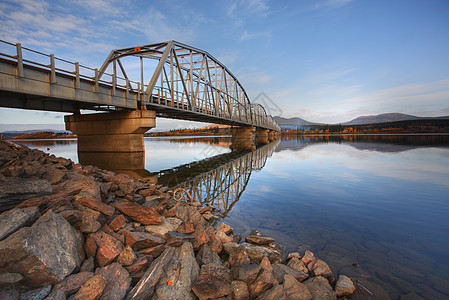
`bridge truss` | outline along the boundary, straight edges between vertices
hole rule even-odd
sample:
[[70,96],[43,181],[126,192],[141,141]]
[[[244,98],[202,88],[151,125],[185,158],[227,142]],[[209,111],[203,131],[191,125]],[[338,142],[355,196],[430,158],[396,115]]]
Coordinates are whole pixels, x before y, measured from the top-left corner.
[[[175,41],[160,43],[129,48],[113,50],[99,70],[100,80],[107,69],[112,69],[115,78],[119,72],[128,82],[127,88],[131,88],[125,64],[122,60],[134,57],[140,58],[140,72],[139,93],[142,107],[156,111],[159,116],[165,117],[234,125],[249,125],[279,131],[279,126],[260,104],[251,103],[245,90],[235,76],[220,62],[207,52]],[[157,61],[155,68],[148,72],[143,63],[148,59]],[[144,77],[150,75],[148,81],[144,82]]]

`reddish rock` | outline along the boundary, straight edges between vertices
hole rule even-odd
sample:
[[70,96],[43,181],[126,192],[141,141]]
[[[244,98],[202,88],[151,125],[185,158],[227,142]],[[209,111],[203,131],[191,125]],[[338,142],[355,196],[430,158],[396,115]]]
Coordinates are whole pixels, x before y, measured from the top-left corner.
[[150,234],[145,232],[132,232],[124,231],[125,244],[132,246],[132,248],[137,251],[141,249],[148,248],[163,244],[165,243],[165,240],[159,237]]
[[67,277],[61,282],[55,285],[54,286],[50,294],[49,295],[49,299],[53,299],[58,293],[67,296],[71,295],[75,293],[79,290],[81,286],[94,276],[95,275],[91,272],[81,272],[79,273],[70,275]]
[[166,248],[165,245],[157,245],[157,246],[149,248],[142,249],[138,251],[139,254],[150,255],[154,258],[156,258],[164,252]]
[[168,246],[177,247],[181,246],[183,243],[188,242],[192,242],[196,239],[191,235],[190,235],[179,233],[174,231],[170,231],[168,234],[167,244]]
[[200,274],[203,275],[211,275],[226,281],[229,282],[231,281],[231,270],[228,268],[221,265],[222,264],[218,265],[216,264],[212,263],[210,264],[206,264],[201,266],[201,269]]
[[120,241],[123,245],[125,243],[124,236],[121,234],[119,234],[112,230],[109,226],[109,225],[106,224],[102,226],[101,230],[107,234],[108,234]]
[[86,238],[84,246],[84,250],[86,254],[87,257],[95,257],[97,249],[97,245],[93,237],[93,234],[89,234]]
[[75,295],[72,300],[95,300],[99,299],[103,292],[106,286],[106,281],[104,277],[100,275],[96,275],[93,277],[84,284],[83,284],[79,290]]
[[284,294],[287,299],[302,299],[306,300],[319,299],[328,299],[326,298],[314,298],[310,292],[308,287],[304,284],[299,282],[287,273],[284,277],[283,284],[284,290]]
[[123,247],[122,243],[113,237],[101,231],[99,231],[93,235],[93,237],[98,248],[97,247],[96,259],[98,266],[102,267],[110,263],[123,251]]
[[116,232],[124,228],[126,224],[127,221],[126,218],[122,215],[121,214],[117,216],[109,223],[109,227]]
[[336,296],[331,287],[327,279],[321,276],[319,276],[311,278],[304,282],[313,298],[314,299],[336,299]]
[[267,245],[275,242],[275,239],[269,237],[265,237],[254,235],[250,235],[245,238],[245,241],[256,245]]
[[131,278],[134,279],[139,279],[144,275],[146,270],[150,265],[152,261],[150,258],[146,257],[138,257],[131,266],[126,266],[125,268],[128,272]]
[[249,289],[250,296],[254,298],[265,291],[278,284],[277,280],[276,280],[271,272],[264,270],[258,275],[258,276],[253,283],[252,282],[249,286],[248,285]]
[[195,230],[194,224],[189,222],[183,222],[178,228],[176,231],[179,233],[188,234],[192,234]]
[[192,290],[199,299],[200,300],[212,299],[216,299],[222,297],[224,297],[232,293],[231,285],[227,282],[211,275],[200,275],[192,286]]
[[216,236],[215,231],[212,226],[208,226],[206,229],[206,232],[208,236],[209,240],[209,242],[207,243],[211,249],[213,251],[219,254],[222,250],[223,248],[223,244],[220,239]]
[[120,300],[124,299],[127,292],[131,284],[131,278],[127,270],[123,268],[119,263],[113,263],[103,268],[98,268],[95,272],[96,275],[100,275],[104,277],[106,281],[106,285],[100,298],[102,300]]
[[223,244],[228,242],[232,242],[234,241],[233,237],[228,236],[228,235],[221,231],[217,230],[215,232],[216,236],[220,239]]
[[304,255],[301,259],[301,260],[306,266],[310,263],[316,260],[316,259],[313,253],[307,250],[306,251]]
[[122,265],[124,266],[128,266],[132,264],[137,257],[134,252],[132,248],[128,245],[127,244],[124,250],[123,250],[117,258],[117,262]]
[[328,265],[323,261],[319,259],[318,258],[315,262],[311,263],[311,268],[310,268],[312,276],[320,276],[327,277],[332,275],[332,272]]
[[308,269],[301,260],[296,257],[292,257],[289,261],[287,265],[288,266],[299,271],[305,273],[303,274],[308,274]]
[[115,209],[111,206],[104,203],[96,199],[89,197],[78,197],[74,202],[90,208],[108,216],[112,216],[114,213]]
[[196,227],[195,225],[195,230],[192,235],[193,235],[194,239],[193,246],[195,250],[198,250],[202,245],[206,244],[209,240],[208,236],[203,226],[199,225],[197,225]]
[[232,295],[233,299],[238,300],[249,300],[249,292],[248,287],[246,283],[241,281],[232,281],[231,284],[232,291]]
[[213,207],[209,206],[204,206],[206,207],[202,207],[198,209],[198,212],[201,214],[203,214],[207,212],[211,212],[213,209]]
[[299,260],[301,259],[301,255],[297,252],[292,252],[288,254],[287,259],[288,260],[289,260],[294,257],[298,259]]
[[235,266],[243,265],[251,263],[250,262],[250,260],[246,251],[246,250],[241,247],[239,247],[230,253],[228,261],[232,267]]
[[132,219],[144,225],[156,225],[162,223],[161,216],[157,211],[152,208],[145,207],[133,202],[129,202],[123,201],[125,202],[115,203],[115,207],[123,213]]
[[349,296],[353,294],[355,290],[355,287],[353,281],[348,277],[344,275],[340,275],[336,284],[335,288],[335,292],[336,292],[338,297]]
[[155,187],[151,187],[149,188],[143,189],[138,192],[141,196],[146,197],[150,196],[156,193],[156,189]]
[[230,226],[224,223],[220,223],[216,228],[216,230],[217,230],[221,231],[228,235],[232,233],[233,232],[233,228]]
[[238,280],[245,282],[247,284],[251,284],[257,277],[262,269],[260,265],[254,264],[245,264],[235,267],[232,268],[233,277]]
[[283,264],[276,263],[272,265],[273,269],[273,274],[279,283],[282,283],[286,274],[288,274],[295,278],[297,281],[301,282],[307,279],[308,278],[308,274],[306,274]]

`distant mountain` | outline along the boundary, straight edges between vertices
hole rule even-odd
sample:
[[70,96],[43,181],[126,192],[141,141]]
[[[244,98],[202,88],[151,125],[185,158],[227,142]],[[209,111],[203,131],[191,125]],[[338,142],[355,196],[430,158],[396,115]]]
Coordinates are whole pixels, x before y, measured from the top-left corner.
[[358,125],[367,124],[384,123],[400,121],[416,120],[425,119],[449,119],[449,116],[433,117],[419,117],[411,115],[399,113],[386,113],[384,114],[364,116],[361,116],[350,121],[346,123],[343,123],[343,125]]
[[274,119],[279,125],[285,124],[292,125],[311,125],[312,123],[301,118],[296,117],[294,118],[284,118],[279,116],[275,116]]

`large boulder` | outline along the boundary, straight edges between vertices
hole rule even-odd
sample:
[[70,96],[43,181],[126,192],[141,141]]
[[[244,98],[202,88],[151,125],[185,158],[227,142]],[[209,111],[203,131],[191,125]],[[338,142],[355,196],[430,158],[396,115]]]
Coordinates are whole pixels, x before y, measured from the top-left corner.
[[26,289],[31,289],[57,283],[62,280],[76,268],[80,266],[84,258],[83,243],[82,235],[78,232],[61,216],[50,210],[41,217],[30,227],[26,227],[22,228],[4,240],[0,242],[0,273],[21,273],[24,277],[23,284]]
[[2,240],[19,229],[26,226],[30,226],[40,217],[40,213],[38,207],[31,207],[27,208],[16,208],[5,212],[0,215],[0,240]]

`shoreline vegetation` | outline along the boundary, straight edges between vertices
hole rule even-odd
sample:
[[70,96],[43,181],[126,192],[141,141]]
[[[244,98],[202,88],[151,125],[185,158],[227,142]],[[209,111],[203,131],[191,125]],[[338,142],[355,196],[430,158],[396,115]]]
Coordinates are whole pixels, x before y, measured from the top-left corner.
[[343,275],[335,276],[327,264],[309,251],[302,253],[284,253],[284,247],[254,229],[244,240],[216,216],[214,207],[189,201],[185,190],[171,190],[166,187],[91,166],[83,166],[72,161],[7,141],[0,141],[0,293],[0,298],[11,299],[88,299],[210,299],[329,299],[352,297],[352,293],[370,294],[361,283]]
[[[397,121],[393,122],[358,125],[326,124],[298,125],[289,125],[289,128],[283,128],[281,133],[285,136],[299,135],[349,135],[372,134],[376,135],[389,134],[449,134],[449,120],[445,119],[425,119],[421,120]],[[200,128],[186,129],[176,129],[168,131],[151,131],[144,134],[145,137],[191,136],[222,136],[231,135],[231,127],[226,125],[219,125],[215,124]],[[77,135],[70,132],[61,132],[40,131],[32,133],[19,135],[10,137],[14,140],[35,139],[60,139],[77,138]]]

